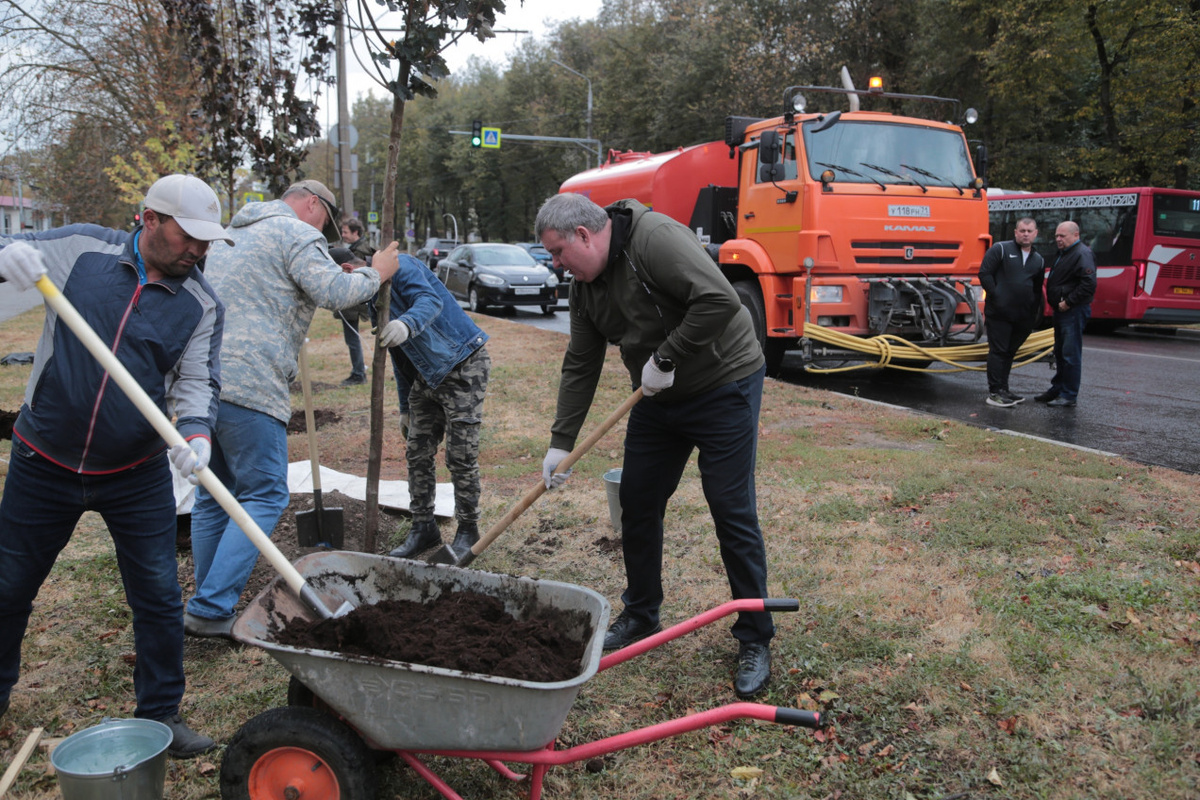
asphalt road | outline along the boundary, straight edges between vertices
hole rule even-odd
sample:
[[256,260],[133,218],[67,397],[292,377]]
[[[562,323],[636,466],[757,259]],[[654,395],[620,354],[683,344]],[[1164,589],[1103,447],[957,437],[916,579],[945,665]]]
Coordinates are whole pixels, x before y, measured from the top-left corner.
[[[789,355],[779,378],[787,382],[849,394],[991,429],[1022,434],[1123,456],[1137,461],[1193,473],[1200,473],[1200,331],[1125,327],[1110,335],[1085,335],[1082,386],[1078,405],[1072,409],[1050,408],[1032,401],[1032,396],[1048,388],[1052,373],[1048,363],[1035,363],[1012,372],[1010,389],[1030,399],[1013,409],[986,406],[986,378],[982,372],[909,373],[892,370],[874,370],[838,375],[811,375],[804,372],[797,357]],[[566,334],[569,328],[565,310],[546,317],[533,308],[507,312],[511,320]]]

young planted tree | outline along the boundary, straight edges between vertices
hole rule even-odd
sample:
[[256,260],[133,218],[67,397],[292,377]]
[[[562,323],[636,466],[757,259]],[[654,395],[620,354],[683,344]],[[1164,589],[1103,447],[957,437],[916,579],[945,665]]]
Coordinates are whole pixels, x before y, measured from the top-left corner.
[[[377,79],[392,96],[391,124],[383,185],[382,242],[391,242],[395,237],[395,202],[401,135],[403,128],[405,104],[417,96],[436,97],[434,82],[450,74],[442,54],[445,48],[467,35],[482,41],[492,37],[497,13],[504,13],[504,0],[378,0],[379,14],[396,11],[401,15],[399,38],[379,24],[369,0],[358,0],[356,5],[348,3],[351,19],[364,32]],[[372,370],[371,413],[364,548],[373,553],[378,527],[378,486],[382,455],[383,401],[386,348],[376,347]],[[380,288],[377,300],[379,330],[387,323],[390,284],[385,282]]]

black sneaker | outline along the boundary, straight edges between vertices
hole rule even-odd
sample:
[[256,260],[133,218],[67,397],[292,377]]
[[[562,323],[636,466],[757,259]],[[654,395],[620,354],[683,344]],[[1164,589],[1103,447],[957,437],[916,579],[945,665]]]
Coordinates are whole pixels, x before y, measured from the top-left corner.
[[232,629],[236,616],[232,616],[224,619],[213,619],[200,617],[184,611],[184,630],[186,635],[202,638],[223,638],[232,639]]
[[1024,402],[1026,398],[1013,392],[1006,388],[999,392],[1008,399],[1012,401],[1016,404],[1019,404]]
[[361,385],[366,383],[366,376],[358,376],[352,375],[341,382],[340,386],[348,386]]
[[999,393],[992,393],[987,397],[986,402],[989,405],[998,407],[1009,408],[1017,405],[1017,401],[1012,400],[1003,394]]
[[609,628],[604,639],[603,650],[607,651],[620,649],[661,631],[661,624],[640,620],[630,614],[627,610],[623,610],[616,620]]
[[212,738],[197,733],[189,728],[178,713],[158,721],[168,726],[171,730],[173,738],[167,750],[169,755],[178,759],[189,759],[215,749],[217,745]]
[[740,699],[748,699],[764,691],[769,683],[771,658],[768,645],[761,643],[742,643],[739,649],[738,658],[738,667],[735,679],[735,692]]
[[1050,389],[1033,397],[1035,401],[1041,403],[1047,403],[1058,397],[1059,392],[1053,389]]
[[1068,399],[1060,396],[1053,399],[1046,404],[1051,407],[1072,407],[1076,406],[1076,401],[1072,399]]

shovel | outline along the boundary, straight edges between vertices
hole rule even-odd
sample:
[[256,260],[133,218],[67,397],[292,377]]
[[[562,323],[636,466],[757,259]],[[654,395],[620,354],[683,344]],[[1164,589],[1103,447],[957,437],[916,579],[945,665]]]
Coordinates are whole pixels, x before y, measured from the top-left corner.
[[[44,274],[37,282],[37,287],[48,303],[97,360],[169,446],[186,445],[186,441],[169,420],[73,306]],[[354,608],[348,601],[332,613],[295,567],[289,562],[209,468],[195,472],[199,480],[282,577],[296,595],[319,617],[325,619],[343,616]]]
[[310,547],[324,544],[338,550],[343,546],[344,534],[344,513],[341,507],[324,508],[323,504],[317,441],[309,376],[306,340],[300,347],[299,360],[305,411],[306,427],[309,445],[315,509],[297,512],[295,516],[298,542],[301,546]]
[[[465,553],[459,554],[450,545],[444,545],[427,559],[428,563],[437,564],[447,564],[463,567],[467,566],[542,495],[547,491],[544,481],[539,480],[504,517],[499,520]],[[583,442],[578,444],[557,466],[556,471],[561,472],[568,470],[600,440],[644,395],[640,387],[594,431]]]

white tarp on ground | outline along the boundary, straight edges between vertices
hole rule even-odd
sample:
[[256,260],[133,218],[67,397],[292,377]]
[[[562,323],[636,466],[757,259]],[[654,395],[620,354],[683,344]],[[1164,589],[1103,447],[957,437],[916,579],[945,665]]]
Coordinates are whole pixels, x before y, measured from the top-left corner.
[[[335,490],[354,499],[366,501],[366,478],[343,473],[321,466],[320,479],[323,496]],[[399,480],[386,481],[380,480],[379,485],[379,504],[384,507],[405,511],[409,511],[409,491],[407,482]],[[309,460],[289,463],[288,480],[289,491],[293,493],[309,493],[313,492],[311,464]],[[437,483],[434,516],[446,518],[452,517],[454,512],[453,486],[449,483]]]
[[[320,473],[323,497],[334,490],[360,501],[366,500],[366,478],[342,473],[323,466]],[[379,504],[386,508],[409,511],[409,493],[407,481],[392,480],[379,482]],[[313,493],[311,462],[306,460],[289,464],[288,487],[291,493]],[[195,488],[172,467],[178,514],[190,514],[194,503]],[[454,510],[453,486],[449,483],[439,483],[436,490],[435,503],[435,516],[446,518],[452,517]]]

